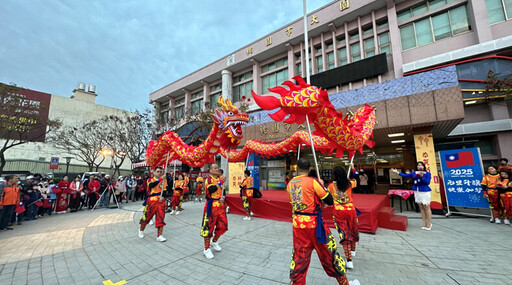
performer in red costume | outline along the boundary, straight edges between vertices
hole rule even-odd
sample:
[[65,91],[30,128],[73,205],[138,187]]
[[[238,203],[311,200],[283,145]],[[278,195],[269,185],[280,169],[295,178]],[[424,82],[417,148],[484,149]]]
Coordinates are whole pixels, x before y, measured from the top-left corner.
[[293,248],[292,259],[290,267],[290,278],[294,284],[306,284],[306,275],[310,263],[312,250],[316,250],[320,261],[327,275],[336,278],[339,284],[359,284],[359,281],[355,280],[349,283],[346,276],[345,262],[337,252],[337,248],[335,240],[328,227],[323,223],[322,212],[322,208],[325,204],[329,205],[333,205],[333,199],[331,195],[320,183],[317,179],[307,176],[310,170],[310,161],[304,158],[300,158],[297,163],[298,171],[298,176],[294,177],[288,184],[287,189],[292,206],[293,212]]
[[196,180],[196,196],[195,201],[202,201],[203,192],[203,188],[204,178],[200,176],[198,176]]
[[[210,248],[210,244],[217,252],[222,250],[218,243],[218,239],[228,230],[228,223],[226,213],[226,209],[222,195],[222,190],[221,186],[223,182],[220,177],[220,172],[218,164],[212,164],[210,167],[210,175],[205,182],[205,190],[207,202],[205,204],[203,215],[203,221],[200,235],[204,238],[204,249],[203,253],[207,259],[215,258]],[[210,241],[213,235],[213,239],[210,243]]]
[[174,183],[174,190],[173,195],[171,201],[171,206],[172,210],[171,215],[173,214],[178,215],[181,213],[182,207],[181,209],[185,181],[182,174],[178,174],[178,181],[177,179]]
[[[347,262],[346,266],[349,270],[353,268],[352,254],[355,253],[355,246],[359,239],[359,235],[357,221],[357,215],[355,207],[353,203],[352,194],[352,189],[356,187],[357,183],[355,179],[348,179],[345,171],[341,166],[336,166],[333,170],[333,177],[334,181],[327,187],[333,198],[334,202],[333,217],[335,225],[340,237],[340,243],[342,244]],[[354,169],[353,164],[351,169]]]
[[163,231],[163,227],[166,225],[164,221],[165,215],[165,199],[160,193],[165,190],[167,186],[167,181],[166,176],[162,167],[156,167],[154,171],[154,177],[148,180],[148,188],[150,192],[143,205],[145,206],[143,215],[140,220],[139,238],[144,238],[144,231],[146,226],[156,214],[155,222],[155,226],[157,229],[157,236],[156,240],[161,242],[165,242],[166,238],[162,236]]
[[250,176],[251,174],[249,170],[245,170],[244,173],[244,179],[241,184],[240,186],[243,205],[244,208],[246,213],[246,217],[243,218],[243,220],[251,220],[251,216],[253,215],[252,211],[253,193],[253,178]]
[[511,175],[511,171],[505,167],[500,170],[500,177],[497,181],[496,186],[500,194],[500,198],[503,209],[503,223],[507,225],[511,224],[509,219],[512,217],[512,184],[510,181]]
[[185,173],[183,173],[184,180],[183,187],[183,191],[181,196],[181,200],[180,207],[182,203],[182,202],[184,199],[188,200],[190,195],[189,184],[189,178],[187,174]]
[[54,189],[54,192],[57,196],[56,201],[55,212],[58,214],[66,213],[68,209],[68,195],[70,192],[69,188],[70,184],[68,180],[68,176],[64,176],[62,180],[58,184],[58,188]]
[[501,204],[498,190],[496,186],[498,184],[498,180],[500,176],[495,166],[492,165],[488,167],[488,174],[483,177],[481,184],[483,190],[484,196],[488,200],[490,208],[492,212],[491,222],[495,222],[500,225],[503,212],[503,208]]

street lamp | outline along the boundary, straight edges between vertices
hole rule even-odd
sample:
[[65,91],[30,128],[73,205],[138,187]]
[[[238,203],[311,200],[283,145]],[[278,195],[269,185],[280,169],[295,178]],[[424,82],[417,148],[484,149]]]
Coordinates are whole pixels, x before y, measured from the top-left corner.
[[65,175],[67,176],[68,175],[69,165],[72,158],[73,157],[64,157],[66,160],[66,171]]

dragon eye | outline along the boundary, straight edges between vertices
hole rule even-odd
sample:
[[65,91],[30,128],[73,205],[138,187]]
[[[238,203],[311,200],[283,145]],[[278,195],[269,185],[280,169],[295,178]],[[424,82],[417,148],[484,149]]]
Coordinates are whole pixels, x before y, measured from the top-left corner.
[[231,111],[229,111],[228,114],[229,116],[233,116],[235,114]]

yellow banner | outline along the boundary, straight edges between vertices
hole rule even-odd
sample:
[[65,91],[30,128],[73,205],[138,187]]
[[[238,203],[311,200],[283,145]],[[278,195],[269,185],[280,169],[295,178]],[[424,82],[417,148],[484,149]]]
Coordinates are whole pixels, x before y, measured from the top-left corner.
[[241,162],[237,163],[229,163],[229,180],[228,178],[229,185],[229,189],[228,187],[229,194],[238,193],[240,192],[240,187],[238,186],[242,183],[244,176],[245,164],[244,162]]
[[436,156],[434,146],[434,142],[433,137],[431,132],[426,134],[418,134],[414,135],[414,141],[416,153],[416,158],[418,162],[421,161],[425,163],[427,171],[431,173],[432,177],[430,184],[431,192],[431,208],[436,209],[442,209],[439,180],[437,167]]

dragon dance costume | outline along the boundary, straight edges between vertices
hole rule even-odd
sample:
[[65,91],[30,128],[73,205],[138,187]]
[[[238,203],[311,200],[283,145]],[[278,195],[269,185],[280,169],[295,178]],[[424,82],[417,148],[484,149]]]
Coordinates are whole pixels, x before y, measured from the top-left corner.
[[161,202],[160,201],[161,192],[167,188],[167,180],[154,177],[149,179],[147,183],[148,183],[149,194],[144,203],[143,202],[144,208],[143,214],[140,220],[140,231],[144,231],[146,225],[150,222],[152,218],[156,215],[155,220],[155,226],[157,229],[157,236],[161,236],[163,231],[163,227],[167,224],[164,222],[165,214],[165,200]]
[[243,206],[245,210],[247,218],[248,217],[250,217],[252,211],[253,195],[253,178],[249,176],[249,177],[245,178],[240,186],[241,190]]
[[174,190],[173,195],[171,201],[171,206],[172,210],[176,210],[174,209],[177,208],[177,211],[181,211],[183,209],[181,207],[183,199],[183,194],[184,190],[185,180],[178,180],[174,182]]
[[203,184],[204,180],[203,177],[199,176],[196,180],[196,199],[203,195]]
[[220,236],[222,236],[228,229],[228,223],[226,213],[226,208],[224,203],[221,204],[220,200],[222,197],[222,190],[221,186],[224,182],[220,178],[216,178],[210,175],[205,182],[206,201],[203,213],[203,221],[200,235],[204,238],[205,246],[205,250],[209,249],[210,245],[210,239],[213,235],[213,242],[216,243]]
[[293,250],[290,271],[290,278],[294,284],[305,284],[307,271],[310,263],[311,255],[314,248],[316,250],[320,261],[327,275],[336,278],[339,284],[349,284],[346,275],[345,262],[337,252],[337,248],[335,240],[328,227],[323,223],[321,201],[330,195],[326,190],[316,179],[303,175],[294,177],[288,184],[287,189],[292,206],[293,212]]
[[487,197],[491,211],[492,211],[493,219],[501,219],[503,212],[503,208],[500,199],[499,191],[496,186],[498,183],[499,178],[499,174],[488,174],[483,177],[481,184],[484,191],[484,196],[488,195]]
[[358,185],[355,179],[348,180],[350,184],[346,191],[341,191],[338,189],[336,181],[335,181],[328,186],[329,191],[333,197],[334,203],[333,218],[335,225],[340,237],[340,243],[342,244],[347,262],[351,261],[352,257],[351,252],[356,250],[356,244],[359,240],[358,224],[356,208],[353,203],[352,194],[352,189]]
[[[190,194],[189,189],[189,180],[188,176],[184,175],[183,191],[181,196],[181,200],[182,202],[184,198],[187,200]],[[181,201],[180,205],[180,207],[182,203]]]
[[497,183],[508,187],[505,189],[499,188],[500,195],[501,205],[503,209],[503,219],[508,225],[507,221],[512,217],[512,182],[508,179],[504,179],[500,178]]

